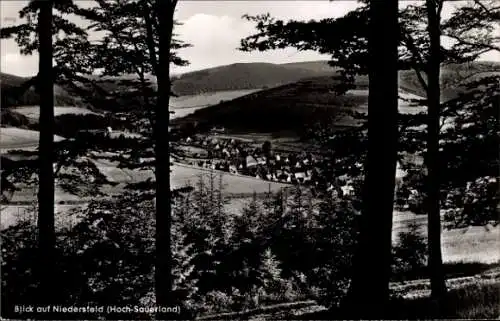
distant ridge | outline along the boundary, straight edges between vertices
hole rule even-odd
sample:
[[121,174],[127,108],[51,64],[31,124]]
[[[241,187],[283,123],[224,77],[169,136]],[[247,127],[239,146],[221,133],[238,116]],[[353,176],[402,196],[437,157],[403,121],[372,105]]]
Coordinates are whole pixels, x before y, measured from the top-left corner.
[[302,79],[335,74],[335,70],[327,66],[326,62],[321,61],[314,62],[291,64],[253,63],[238,63],[195,71],[182,74],[177,76],[173,84],[173,88],[174,92],[180,95],[190,95],[218,91],[250,89],[260,89],[268,87],[273,87],[298,81]]
[[[24,83],[28,81],[31,77],[22,77],[4,73],[0,73],[1,99],[1,107],[4,108],[20,106],[39,105],[39,96],[36,92],[33,86],[29,88],[23,93],[19,92],[19,87]],[[55,100],[55,105],[70,106],[78,106],[82,104],[63,88],[57,84],[54,88]]]
[[[294,83],[300,81],[317,77],[333,76],[337,75],[337,70],[328,65],[327,60],[278,64],[268,63],[237,63],[200,70],[176,75],[173,80],[173,91],[180,96],[184,96],[223,91],[242,90],[250,89],[255,90],[266,89]],[[475,76],[500,72],[500,63],[486,61],[460,65],[443,65],[442,72],[443,94],[444,100],[455,96],[456,90],[454,82]],[[14,89],[30,78],[0,73],[0,81],[2,92],[2,107],[36,105],[40,102],[37,94],[32,87],[22,95]],[[59,86],[55,86],[56,105],[65,106],[86,106],[75,91],[69,88]],[[424,93],[413,71],[400,71],[400,86],[409,92],[422,96]],[[122,84],[121,80],[131,80],[136,79],[134,75],[119,77],[106,77],[106,81],[101,85],[103,89],[108,90],[125,92],[130,91],[130,85]],[[110,108],[113,104],[106,102],[94,108]],[[128,97],[123,103],[130,104]],[[150,77],[152,81],[154,86],[154,77]]]

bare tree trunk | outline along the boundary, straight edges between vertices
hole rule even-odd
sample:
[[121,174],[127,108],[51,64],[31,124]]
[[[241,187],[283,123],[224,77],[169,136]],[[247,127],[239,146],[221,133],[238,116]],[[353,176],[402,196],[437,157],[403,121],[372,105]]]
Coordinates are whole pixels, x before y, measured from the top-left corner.
[[363,203],[358,250],[354,257],[353,268],[353,277],[347,300],[346,309],[347,317],[383,317],[389,298],[389,287],[391,252],[392,219],[397,155],[398,131],[397,123],[398,113],[398,57],[397,53],[398,41],[398,0],[372,0],[370,4],[370,21],[369,50],[370,54],[369,69],[368,153],[365,172]]
[[53,286],[52,277],[54,266],[55,237],[54,224],[54,209],[55,195],[53,164],[54,146],[53,138],[54,134],[54,93],[53,89],[54,83],[52,59],[53,61],[52,28],[52,9],[53,5],[52,1],[39,1],[38,31],[39,45],[39,59],[38,88],[40,99],[40,111],[39,122],[40,126],[39,139],[39,179],[38,202],[38,229],[39,259],[37,263],[40,274],[40,301],[48,304],[53,295],[51,287]]
[[440,61],[441,49],[440,38],[441,34],[440,25],[440,13],[442,6],[442,1],[437,1],[427,0],[428,29],[430,40],[430,54],[427,67],[428,85],[427,96],[428,100],[427,143],[426,163],[428,172],[427,177],[427,197],[426,202],[428,214],[428,231],[429,267],[431,283],[431,296],[439,302],[446,295],[446,288],[442,264],[441,237],[440,203],[439,162],[440,107]]
[[[154,132],[156,163],[155,169],[156,181],[156,257],[155,280],[156,304],[160,307],[167,307],[173,304],[172,290],[173,280],[172,276],[171,243],[170,235],[171,225],[170,177],[169,120],[170,76],[170,49],[172,37],[173,19],[176,1],[157,0],[155,8],[159,24],[159,62],[157,71],[158,95],[156,110],[156,119],[154,127]],[[159,319],[166,319],[159,314]]]

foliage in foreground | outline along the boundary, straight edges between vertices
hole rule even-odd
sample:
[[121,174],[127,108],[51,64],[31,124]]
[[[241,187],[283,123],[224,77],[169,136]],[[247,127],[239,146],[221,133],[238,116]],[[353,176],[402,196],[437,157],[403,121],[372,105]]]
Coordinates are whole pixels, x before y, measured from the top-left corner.
[[[267,196],[262,200],[255,195],[237,216],[226,212],[226,202],[213,175],[208,180],[200,179],[196,190],[189,191],[176,198],[174,203],[172,237],[174,265],[174,284],[175,296],[188,317],[201,314],[244,310],[270,304],[295,301],[299,299],[329,297],[333,302],[340,298],[348,283],[349,249],[354,239],[349,233],[353,230],[353,216],[347,200],[338,203],[332,200],[314,205],[311,197],[298,190],[292,196],[281,193]],[[56,301],[63,305],[81,304],[146,306],[154,305],[153,277],[154,255],[154,199],[145,192],[128,192],[118,197],[92,202],[82,215],[82,220],[70,228],[58,230],[57,236],[59,284],[54,284],[54,289],[61,292]],[[12,309],[15,304],[34,303],[37,285],[31,267],[36,251],[35,222],[26,221],[3,232],[2,303],[5,316],[14,317]],[[66,318],[96,318],[104,314],[67,314]],[[148,318],[152,315],[118,314],[120,318]]]
[[[181,318],[190,318],[196,315],[241,311],[279,303],[313,299],[326,306],[336,307],[344,296],[350,281],[350,265],[356,238],[358,210],[354,205],[357,197],[345,195],[324,196],[322,200],[313,199],[309,194],[298,188],[291,193],[287,191],[250,198],[239,214],[227,213],[227,201],[220,192],[222,183],[212,176],[200,179],[195,189],[187,188],[176,194],[173,209],[172,245],[174,264],[174,284],[175,296],[184,313]],[[154,306],[154,197],[146,192],[130,191],[116,198],[92,202],[82,215],[82,220],[70,228],[58,231],[58,283],[53,286],[60,294],[57,301],[64,305],[77,304]],[[34,301],[37,286],[31,268],[36,243],[34,222],[25,221],[2,232],[3,252],[2,278],[3,282],[2,307],[5,316],[14,317],[11,309],[14,304],[28,304]],[[394,280],[420,278],[425,271],[426,249],[425,242],[415,225],[400,235],[400,242],[394,249]],[[151,319],[151,314],[125,314],[106,315],[108,317]],[[85,314],[56,315],[57,318],[95,318],[105,316],[98,313],[93,315]]]

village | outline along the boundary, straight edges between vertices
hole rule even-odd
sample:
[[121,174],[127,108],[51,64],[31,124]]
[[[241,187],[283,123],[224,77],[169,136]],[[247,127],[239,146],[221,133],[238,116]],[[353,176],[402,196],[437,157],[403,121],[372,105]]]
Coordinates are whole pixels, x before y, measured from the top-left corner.
[[173,145],[172,156],[177,162],[206,169],[223,171],[235,175],[249,176],[268,181],[292,184],[299,184],[311,187],[324,187],[331,189],[322,174],[321,168],[324,168],[324,162],[329,161],[324,157],[308,152],[274,151],[270,141],[265,141],[262,145],[252,142],[248,142],[237,139],[219,135],[213,130],[210,135],[199,134],[179,139]]

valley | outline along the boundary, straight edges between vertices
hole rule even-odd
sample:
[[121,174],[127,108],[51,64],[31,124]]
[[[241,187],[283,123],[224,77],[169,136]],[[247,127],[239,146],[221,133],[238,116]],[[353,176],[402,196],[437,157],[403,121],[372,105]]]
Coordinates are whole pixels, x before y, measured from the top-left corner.
[[[327,118],[340,129],[356,125],[356,121],[343,111],[353,111],[366,113],[368,93],[365,80],[358,81],[358,88],[340,96],[331,95],[336,80],[323,74],[332,72],[323,70],[319,62],[309,64],[309,70],[320,69],[323,75],[315,74],[316,78],[278,86],[270,89],[243,89],[208,92],[196,95],[185,95],[171,98],[172,120],[175,127],[195,122],[208,124],[181,141],[173,141],[174,161],[171,177],[172,188],[179,188],[189,185],[195,186],[201,177],[207,180],[209,175],[222,176],[222,189],[229,200],[228,207],[232,213],[238,214],[246,201],[254,192],[260,195],[269,192],[292,188],[299,181],[308,187],[314,167],[283,166],[277,170],[259,172],[254,170],[271,165],[275,168],[280,159],[295,158],[305,150],[317,156],[322,154],[314,142],[301,139],[298,124],[303,125]],[[151,171],[119,168],[118,163],[94,155],[87,156],[100,172],[111,184],[101,188],[108,195],[121,193],[125,185],[155,178]],[[458,261],[466,259],[467,254],[464,245],[476,237],[485,239],[477,244],[489,244],[481,252],[494,261],[491,249],[492,243],[486,240],[495,238],[499,231],[479,231],[462,238],[458,232],[444,232],[446,261]],[[13,193],[8,203],[2,206],[2,228],[15,224],[20,207],[25,215],[33,215],[28,204],[36,200],[36,187],[27,187]],[[35,150],[38,143],[38,132],[31,130],[3,127],[0,144],[4,155],[14,149]],[[88,203],[85,199],[57,188],[58,217],[63,217],[77,206],[84,206]],[[424,108],[412,102],[421,98],[403,85],[400,92],[400,114],[413,114],[425,112]],[[263,154],[245,157],[242,163],[237,156],[232,164],[230,156],[234,149],[228,148],[232,141],[244,147],[237,151],[247,155],[252,155],[252,150],[260,148],[266,142],[270,142],[273,150],[273,160],[267,159]],[[408,222],[425,222],[425,218],[414,214],[395,211],[393,239],[397,239],[397,234],[405,229]],[[55,116],[68,114],[79,115],[99,115],[99,113],[77,106],[59,106],[55,108]],[[36,122],[38,115],[38,106],[18,106],[11,110]],[[255,169],[248,170],[248,161],[255,162]],[[62,141],[63,137],[55,136],[55,141]],[[217,70],[208,77],[217,77]],[[311,161],[310,156],[301,160]],[[81,204],[66,205],[76,202]],[[312,185],[319,183],[312,181]]]

